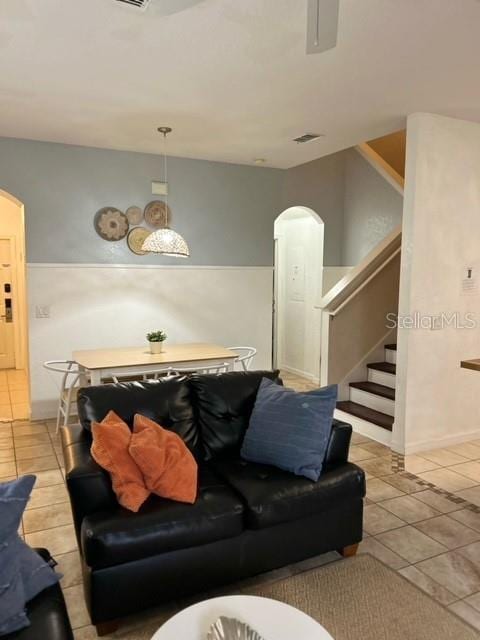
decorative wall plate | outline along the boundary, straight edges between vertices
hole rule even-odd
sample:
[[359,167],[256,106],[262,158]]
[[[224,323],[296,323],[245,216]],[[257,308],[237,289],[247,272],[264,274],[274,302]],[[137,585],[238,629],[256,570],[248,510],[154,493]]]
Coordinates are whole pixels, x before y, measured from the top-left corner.
[[131,229],[127,237],[127,243],[129,248],[134,254],[139,255],[146,255],[148,252],[142,250],[141,248],[146,238],[151,234],[150,230],[143,227],[136,227]]
[[155,228],[163,228],[167,226],[169,221],[170,213],[168,206],[162,201],[157,200],[150,202],[145,208],[144,215],[146,223]]
[[105,240],[110,241],[117,241],[122,239],[127,235],[129,228],[128,220],[126,215],[115,207],[104,207],[95,214],[94,221],[94,227],[98,235]]
[[126,215],[128,219],[129,224],[133,226],[138,225],[142,222],[143,218],[143,212],[141,208],[136,206],[130,206],[126,211]]

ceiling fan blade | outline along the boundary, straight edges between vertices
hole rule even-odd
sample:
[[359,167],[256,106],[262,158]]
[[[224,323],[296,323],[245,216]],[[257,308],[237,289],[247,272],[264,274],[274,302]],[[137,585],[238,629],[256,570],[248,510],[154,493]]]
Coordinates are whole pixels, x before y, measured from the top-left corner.
[[307,43],[306,50],[307,54],[321,53],[336,46],[337,42],[339,7],[339,0],[307,0],[308,4],[307,9]]

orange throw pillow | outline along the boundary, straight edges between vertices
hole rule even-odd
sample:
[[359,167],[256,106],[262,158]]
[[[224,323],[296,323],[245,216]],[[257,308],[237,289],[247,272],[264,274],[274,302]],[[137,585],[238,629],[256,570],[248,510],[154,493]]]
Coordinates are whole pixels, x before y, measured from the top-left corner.
[[130,453],[143,473],[147,488],[153,493],[162,497],[181,502],[194,504],[197,494],[197,479],[198,469],[196,461],[181,437],[175,433],[165,429],[146,417],[136,414],[134,418],[134,427],[130,447]]
[[92,427],[93,441],[91,449],[92,456],[101,467],[110,473],[113,489],[120,505],[136,513],[150,494],[145,482],[141,471],[129,452],[132,434],[127,424],[111,410],[101,423],[93,422]]

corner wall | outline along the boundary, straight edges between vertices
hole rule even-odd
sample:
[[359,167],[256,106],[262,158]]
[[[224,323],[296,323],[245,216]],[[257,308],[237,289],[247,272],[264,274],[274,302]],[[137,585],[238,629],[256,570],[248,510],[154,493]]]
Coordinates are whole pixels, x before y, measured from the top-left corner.
[[403,198],[356,150],[351,148],[287,170],[283,182],[282,210],[295,206],[304,206],[312,209],[321,217],[325,226],[324,266],[355,266],[384,238],[402,222]]
[[[461,323],[470,312],[480,324],[480,125],[429,114],[415,114],[408,118],[406,181],[402,244],[402,257],[399,311],[400,316],[411,316],[416,312],[424,316],[439,316],[443,313],[457,314]],[[413,452],[447,445],[473,438],[480,438],[480,374],[460,368],[460,360],[480,357],[479,324],[476,329],[462,329],[449,326],[438,329],[398,329],[396,412],[393,447],[398,451]],[[462,280],[468,266],[473,266],[477,286],[470,295],[462,291]]]
[[345,161],[344,152],[339,152],[287,170],[284,176],[282,194],[282,207],[280,212],[292,207],[298,206],[307,207],[313,210],[324,221],[324,254],[323,261],[325,266],[342,266],[343,217],[345,178]]
[[403,197],[354,149],[345,150],[345,187],[343,225],[344,229],[342,247],[342,265],[356,265],[380,242],[402,222]]

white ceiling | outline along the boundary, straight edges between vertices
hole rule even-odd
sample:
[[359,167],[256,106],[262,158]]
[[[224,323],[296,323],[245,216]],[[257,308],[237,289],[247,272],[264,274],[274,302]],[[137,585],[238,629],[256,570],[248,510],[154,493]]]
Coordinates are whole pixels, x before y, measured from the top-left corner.
[[[403,127],[407,113],[427,111],[480,121],[480,86],[478,73],[480,57],[480,2],[476,0],[340,0],[338,47],[319,55],[305,55],[306,0],[204,0],[192,7],[193,0],[154,0],[146,14],[111,0],[0,0],[0,135],[134,151],[161,152],[161,141],[155,127],[168,124],[175,129],[169,140],[169,152],[174,155],[250,164],[257,157],[266,158],[269,166],[290,167]],[[291,140],[305,132],[324,133],[326,138],[301,146]],[[175,1],[184,10],[169,14]]]

